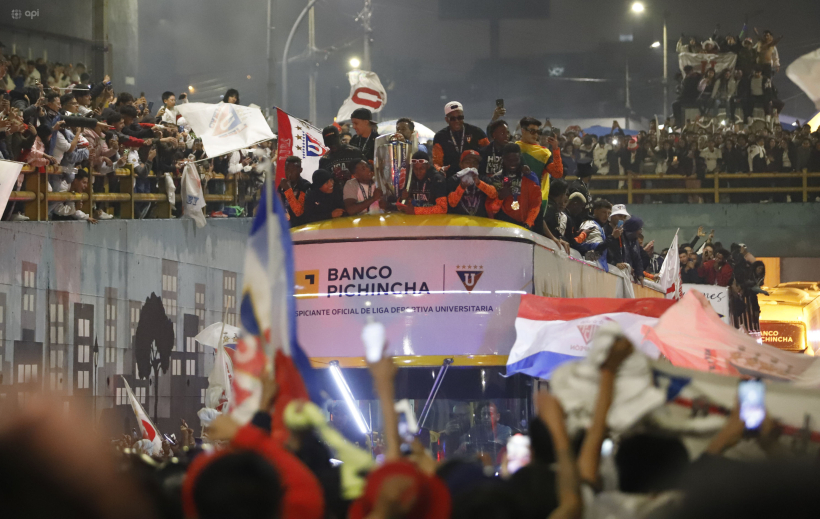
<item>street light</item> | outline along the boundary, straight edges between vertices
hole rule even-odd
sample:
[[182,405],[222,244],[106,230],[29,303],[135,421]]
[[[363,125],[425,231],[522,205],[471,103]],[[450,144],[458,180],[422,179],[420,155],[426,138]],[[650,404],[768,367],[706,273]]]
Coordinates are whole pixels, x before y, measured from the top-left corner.
[[[667,62],[668,56],[667,18],[667,12],[664,10],[663,17],[663,38],[662,42],[655,42],[650,46],[653,48],[663,47],[663,90],[664,98],[663,102],[664,120],[668,119],[668,66]],[[634,1],[631,6],[631,10],[633,13],[640,14],[644,13],[646,9],[645,5],[639,1]]]
[[355,57],[351,58],[349,62],[350,66],[354,69],[358,69],[360,67],[361,63],[359,59]]

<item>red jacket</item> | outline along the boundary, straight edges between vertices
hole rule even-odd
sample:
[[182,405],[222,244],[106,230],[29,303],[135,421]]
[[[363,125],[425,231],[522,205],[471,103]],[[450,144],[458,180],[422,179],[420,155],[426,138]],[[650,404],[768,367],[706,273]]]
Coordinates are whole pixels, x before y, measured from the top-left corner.
[[724,287],[728,287],[732,281],[733,275],[733,269],[728,263],[724,263],[720,270],[715,270],[715,260],[711,260],[704,263],[698,270],[698,274],[710,285],[716,285]]
[[281,519],[321,519],[324,515],[325,504],[323,490],[314,474],[295,456],[282,447],[263,430],[249,423],[241,428],[231,442],[230,448],[212,455],[202,454],[197,457],[189,468],[182,490],[185,515],[190,518],[198,517],[193,497],[195,483],[197,478],[208,464],[222,456],[239,450],[255,452],[268,460],[278,473],[282,485],[283,497]]

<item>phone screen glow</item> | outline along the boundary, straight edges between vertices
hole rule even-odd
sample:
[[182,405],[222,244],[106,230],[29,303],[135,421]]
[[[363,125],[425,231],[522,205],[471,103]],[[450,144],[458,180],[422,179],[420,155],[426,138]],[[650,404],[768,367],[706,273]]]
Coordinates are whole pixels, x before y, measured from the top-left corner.
[[765,386],[763,382],[758,380],[741,381],[738,386],[738,394],[740,406],[739,414],[745,425],[748,430],[758,429],[762,423],[765,417]]

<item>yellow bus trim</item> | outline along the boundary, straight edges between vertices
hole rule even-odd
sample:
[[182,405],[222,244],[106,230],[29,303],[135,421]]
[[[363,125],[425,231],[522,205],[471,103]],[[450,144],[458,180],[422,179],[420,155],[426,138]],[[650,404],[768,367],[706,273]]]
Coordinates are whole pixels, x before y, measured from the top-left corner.
[[[507,355],[447,355],[427,356],[419,355],[415,356],[394,356],[394,363],[401,367],[440,367],[446,358],[453,358],[453,367],[501,366],[505,366],[507,361]],[[327,368],[332,360],[338,361],[340,366],[344,368],[367,368],[367,363],[364,357],[314,357],[309,359],[313,368]]]

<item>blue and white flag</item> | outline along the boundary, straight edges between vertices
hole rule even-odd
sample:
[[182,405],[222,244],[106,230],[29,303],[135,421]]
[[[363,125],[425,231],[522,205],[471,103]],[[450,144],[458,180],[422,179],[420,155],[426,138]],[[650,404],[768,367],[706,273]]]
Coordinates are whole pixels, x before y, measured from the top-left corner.
[[298,344],[296,334],[293,263],[293,253],[289,225],[279,195],[273,195],[273,214],[267,212],[267,193],[263,192],[247,245],[240,313],[242,336],[238,342],[234,356],[234,417],[243,422],[249,420],[257,409],[261,390],[261,378],[265,370],[273,368],[279,388],[275,407],[274,430],[287,402],[297,398],[319,400],[318,389],[313,382],[313,375],[308,358]]
[[199,174],[195,165],[189,162],[185,166],[181,182],[181,192],[183,208],[183,215],[194,220],[197,228],[202,228],[207,224],[203,210],[205,207],[205,201]]

